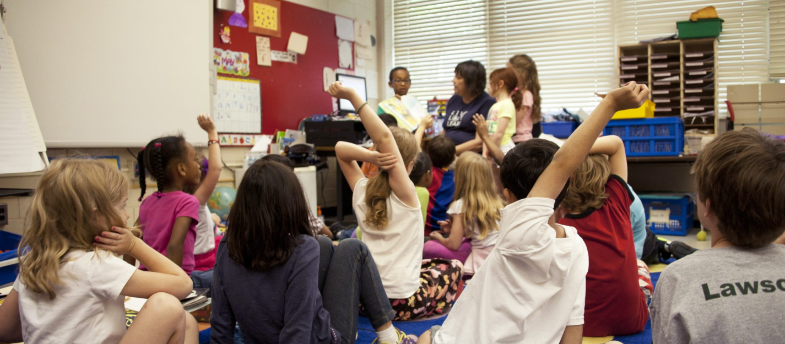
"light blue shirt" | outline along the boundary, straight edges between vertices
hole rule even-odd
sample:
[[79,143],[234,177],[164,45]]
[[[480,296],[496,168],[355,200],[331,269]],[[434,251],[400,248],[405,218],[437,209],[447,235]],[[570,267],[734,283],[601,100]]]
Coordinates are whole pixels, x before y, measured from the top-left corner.
[[630,207],[631,221],[634,243],[637,259],[642,259],[643,248],[646,237],[646,221],[645,210],[637,194],[633,191],[631,186],[628,185],[634,197],[634,200]]

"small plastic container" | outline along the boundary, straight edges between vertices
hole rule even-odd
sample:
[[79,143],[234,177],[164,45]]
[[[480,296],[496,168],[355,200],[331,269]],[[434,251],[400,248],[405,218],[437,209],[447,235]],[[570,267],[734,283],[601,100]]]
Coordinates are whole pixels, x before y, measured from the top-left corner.
[[572,121],[556,121],[554,122],[542,122],[542,129],[543,133],[552,135],[558,138],[568,138],[571,134],[577,127],[577,123]]
[[702,137],[700,136],[695,136],[685,135],[685,141],[687,142],[689,149],[689,153],[693,155],[697,154],[700,152],[702,144]]
[[611,120],[626,119],[653,118],[655,110],[656,104],[650,100],[646,100],[644,104],[640,108],[624,110],[616,112]]
[[722,31],[722,24],[724,20],[720,18],[714,18],[712,19],[703,19],[695,21],[678,21],[677,24],[679,39],[707,38],[708,37],[718,37]]
[[689,231],[693,228],[694,223],[694,203],[689,196],[680,195],[676,196],[660,195],[642,195],[638,195],[643,205],[646,216],[646,224],[653,233],[661,235],[669,235],[686,236]]
[[4,251],[0,255],[0,285],[4,285],[15,281],[19,272],[18,265],[18,260],[17,249],[22,238],[21,236],[10,232],[0,231],[0,250]]

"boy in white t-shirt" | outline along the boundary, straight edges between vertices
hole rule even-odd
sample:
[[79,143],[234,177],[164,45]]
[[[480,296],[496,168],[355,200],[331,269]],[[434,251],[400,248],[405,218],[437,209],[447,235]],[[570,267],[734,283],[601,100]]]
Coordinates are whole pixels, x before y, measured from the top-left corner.
[[585,277],[588,270],[588,255],[586,247],[575,228],[556,224],[556,220],[565,213],[558,205],[565,193],[567,180],[586,157],[593,143],[616,111],[638,107],[648,98],[649,90],[645,85],[638,85],[633,82],[621,88],[611,91],[593,112],[589,119],[576,130],[560,149],[553,143],[538,139],[532,139],[515,147],[505,156],[501,166],[501,179],[509,205],[502,210],[500,234],[496,248],[488,257],[456,304],[442,327],[435,327],[421,335],[418,343],[581,343],[585,292]]

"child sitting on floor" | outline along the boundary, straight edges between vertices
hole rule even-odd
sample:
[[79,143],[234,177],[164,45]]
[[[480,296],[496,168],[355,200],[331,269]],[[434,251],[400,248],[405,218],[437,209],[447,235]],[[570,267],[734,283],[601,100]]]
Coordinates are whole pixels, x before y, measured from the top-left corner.
[[425,224],[425,237],[429,236],[430,232],[436,230],[440,230],[439,222],[447,220],[447,211],[450,204],[452,203],[455,189],[454,178],[454,171],[449,167],[455,159],[456,148],[454,142],[449,138],[444,135],[440,135],[433,138],[428,145],[427,153],[433,165],[432,172],[432,181],[428,189],[430,195],[427,210],[427,218]]
[[420,344],[439,343],[581,343],[586,279],[589,261],[585,245],[573,227],[557,225],[555,211],[566,190],[566,183],[575,170],[581,165],[594,141],[616,111],[639,107],[648,97],[648,87],[631,82],[627,86],[611,91],[579,128],[570,137],[560,149],[553,143],[539,139],[529,140],[516,146],[504,157],[501,168],[501,178],[509,204],[501,212],[500,235],[496,246],[455,304],[442,327],[436,326],[419,337]]
[[427,217],[427,209],[429,198],[429,194],[427,187],[431,185],[432,179],[432,164],[428,155],[423,152],[419,152],[415,161],[414,166],[409,176],[411,181],[415,184],[415,188],[418,199],[419,199],[424,223]]
[[653,290],[646,264],[637,259],[632,234],[630,208],[634,198],[626,184],[627,164],[624,143],[618,136],[604,136],[596,140],[588,156],[571,178],[570,184],[562,206],[568,213],[558,223],[575,227],[586,244],[591,259],[587,276],[584,334],[591,337],[596,337],[634,334],[643,331],[648,318],[647,302]]
[[[463,266],[458,260],[422,260],[423,244],[421,207],[413,184],[409,177],[418,149],[414,135],[401,128],[385,126],[353,89],[336,82],[329,89],[331,96],[351,100],[363,124],[376,145],[379,152],[373,152],[348,142],[339,142],[334,149],[343,173],[353,191],[353,206],[359,226],[362,230],[362,242],[367,244],[378,267],[384,288],[396,313],[396,320],[409,320],[443,312],[453,301],[462,285]],[[393,165],[384,169],[376,177],[365,179],[356,161],[372,162],[380,166]],[[394,159],[394,164],[387,162],[388,158]]]
[[[465,274],[474,275],[496,244],[499,234],[500,211],[504,205],[496,190],[490,166],[485,158],[475,152],[465,152],[457,160],[455,172],[455,200],[451,205],[448,211],[449,219],[442,223],[442,231],[433,231],[430,235],[432,239],[424,244],[423,258],[440,258],[457,259],[464,262]],[[471,238],[471,249],[467,252],[459,250],[464,238]]]
[[651,305],[653,343],[780,343],[785,337],[781,311],[785,306],[785,278],[782,265],[785,260],[785,246],[771,244],[785,229],[785,144],[750,128],[739,131],[727,132],[717,137],[700,152],[693,167],[698,192],[697,213],[701,223],[711,234],[711,248],[698,251],[686,258],[672,263],[661,273]]

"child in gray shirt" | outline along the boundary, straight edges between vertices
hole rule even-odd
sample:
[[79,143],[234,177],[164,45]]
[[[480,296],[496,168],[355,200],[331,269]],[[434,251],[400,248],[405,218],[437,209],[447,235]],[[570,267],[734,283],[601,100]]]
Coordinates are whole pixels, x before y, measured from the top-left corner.
[[650,308],[654,343],[780,343],[785,337],[785,318],[782,314],[785,304],[785,246],[771,244],[785,229],[785,142],[771,139],[753,129],[725,133],[712,141],[700,154],[693,168],[699,193],[698,214],[701,222],[711,233],[711,249],[699,251],[668,266],[661,274]]

